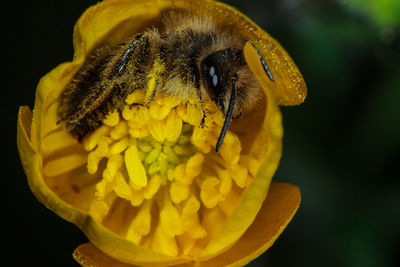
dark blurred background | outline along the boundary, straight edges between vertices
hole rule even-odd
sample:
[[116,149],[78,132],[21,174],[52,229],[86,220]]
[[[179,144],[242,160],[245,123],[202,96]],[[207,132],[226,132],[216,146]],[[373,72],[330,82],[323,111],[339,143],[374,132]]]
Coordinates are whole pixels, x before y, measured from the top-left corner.
[[[269,0],[225,1],[237,7],[278,40],[290,54],[303,74],[308,86],[308,95],[305,103],[297,107],[282,107],[285,131],[283,156],[275,180],[295,183],[302,190],[302,203],[293,220],[273,246],[249,266],[400,266],[400,0]],[[40,78],[60,63],[71,60],[73,54],[72,39],[73,25],[83,11],[98,1],[39,0],[22,2],[9,2],[2,15],[3,85],[4,98],[2,102],[3,138],[3,165],[6,171],[3,181],[3,207],[2,220],[4,237],[2,266],[78,266],[71,257],[72,249],[87,240],[75,226],[61,219],[38,202],[29,189],[18,156],[15,142],[17,110],[21,104],[33,107],[35,88]]]

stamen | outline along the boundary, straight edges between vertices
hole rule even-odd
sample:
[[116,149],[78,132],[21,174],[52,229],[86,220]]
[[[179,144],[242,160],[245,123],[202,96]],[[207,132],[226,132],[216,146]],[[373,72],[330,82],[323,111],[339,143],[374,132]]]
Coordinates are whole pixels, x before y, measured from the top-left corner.
[[[129,95],[128,96],[125,101],[128,105],[133,105],[131,104],[138,103],[144,103],[145,95],[143,90],[135,90],[134,92]],[[128,107],[130,106],[126,106]]]
[[113,140],[118,140],[124,137],[128,134],[128,125],[126,121],[120,121],[122,122],[118,124],[110,131],[110,135]]
[[[144,200],[143,191],[141,190],[135,190],[132,194],[130,200],[130,204],[135,207],[141,206]],[[131,182],[130,185],[132,185]]]
[[167,235],[164,231],[163,227],[159,224],[156,228],[154,235],[152,239],[152,243],[151,246],[152,250],[157,251],[164,254],[172,256],[177,256],[178,254],[178,248],[175,237]]
[[141,128],[148,124],[148,123],[150,119],[150,114],[147,108],[143,107],[137,107],[133,109],[133,114],[132,118],[128,121],[130,127],[137,128]]
[[121,114],[124,120],[129,121],[134,117],[134,115],[135,111],[129,106],[125,106],[123,109],[122,114]]
[[126,150],[128,148],[130,141],[128,137],[124,137],[117,142],[111,145],[108,152],[108,157],[119,154]]
[[170,186],[170,197],[173,203],[178,204],[185,200],[189,197],[190,189],[187,185],[184,185],[178,182],[172,182]]
[[155,175],[150,178],[148,185],[144,190],[143,193],[143,197],[146,199],[151,199],[158,191],[161,185],[162,181],[162,179],[160,175]]
[[129,131],[128,130],[130,136],[134,138],[140,138],[148,136],[148,132],[147,128],[140,128],[138,129],[134,128],[130,128]]
[[188,176],[195,177],[200,174],[201,170],[201,167],[204,161],[204,157],[203,154],[199,153],[197,153],[191,157],[187,162],[185,172]]
[[164,188],[162,194],[159,205],[162,207],[160,214],[160,223],[163,229],[163,230],[168,236],[173,237],[182,234],[183,232],[182,226],[180,222],[180,217],[179,213],[177,209],[171,202],[168,192]]
[[154,120],[150,120],[147,126],[148,129],[150,133],[154,139],[161,143],[164,142],[165,138],[166,138],[164,130],[165,126],[165,125],[164,121]]
[[117,110],[114,110],[106,116],[106,117],[103,121],[104,124],[108,126],[116,126],[119,122],[119,118],[120,118],[119,114]]
[[84,148],[86,151],[90,151],[94,149],[98,144],[98,143],[101,138],[101,137],[105,136],[110,132],[111,128],[105,125],[103,125],[90,135],[87,136],[83,141]]
[[97,172],[98,167],[100,160],[106,156],[109,148],[109,144],[111,143],[111,138],[103,136],[101,136],[96,140],[97,146],[97,148],[89,153],[88,158],[88,163],[87,167],[90,174],[93,174]]
[[248,172],[247,168],[238,164],[233,168],[233,173],[236,173],[232,177],[238,187],[243,188],[246,186],[246,183]]
[[130,187],[126,181],[125,180],[123,175],[119,172],[116,177],[115,180],[115,184],[113,187],[113,189],[117,196],[123,199],[130,199],[131,195],[132,195],[132,191]]
[[167,116],[170,112],[172,108],[176,107],[179,103],[179,100],[176,98],[160,98],[156,100],[155,100],[153,104],[149,107],[150,114],[154,119],[158,120],[162,120],[167,117]]
[[196,239],[202,238],[206,236],[206,232],[204,228],[200,225],[199,219],[198,212],[200,208],[200,203],[196,198],[194,195],[191,195],[189,199],[185,202],[182,212],[182,220],[181,218],[183,228],[184,228],[191,238]]
[[169,114],[166,121],[165,128],[165,135],[167,140],[171,142],[175,142],[178,138],[180,135],[182,128],[182,121],[176,113],[175,110],[172,110]]
[[139,153],[135,144],[131,144],[131,145],[125,152],[125,163],[128,173],[131,182],[135,185],[139,187],[145,187],[147,184],[147,175],[143,165],[139,157]]
[[103,177],[110,181],[111,182],[114,178],[117,173],[118,170],[120,169],[124,162],[121,154],[117,154],[110,157],[107,162],[107,166],[103,173]]
[[208,208],[214,208],[218,203],[220,199],[219,192],[219,191],[216,186],[219,185],[220,181],[215,177],[206,177],[208,178],[204,179],[201,185],[201,189],[200,196],[203,204]]
[[210,163],[209,166],[211,166],[217,174],[217,175],[220,179],[220,184],[219,191],[220,195],[224,196],[228,194],[230,191],[232,186],[232,182],[231,175],[229,171],[220,167],[216,164],[214,163]]
[[144,202],[136,216],[133,220],[128,230],[127,237],[130,240],[137,244],[139,244],[140,241],[142,237],[147,235],[150,231],[151,227],[151,216],[150,212],[152,204],[152,200],[149,200]]

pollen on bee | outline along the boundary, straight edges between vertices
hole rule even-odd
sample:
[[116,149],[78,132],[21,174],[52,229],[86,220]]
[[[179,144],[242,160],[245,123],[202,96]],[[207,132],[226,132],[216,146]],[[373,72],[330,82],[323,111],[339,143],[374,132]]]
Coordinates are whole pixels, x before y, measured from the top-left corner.
[[[90,212],[96,220],[105,224],[109,224],[111,207],[120,200],[126,201],[134,211],[131,220],[127,225],[123,235],[130,241],[168,255],[184,255],[193,258],[199,250],[200,242],[212,238],[215,233],[215,227],[223,226],[223,219],[230,215],[240,197],[239,191],[244,189],[252,180],[260,163],[255,158],[242,153],[240,139],[235,133],[227,131],[226,139],[219,153],[212,149],[218,137],[223,119],[218,108],[210,104],[206,104],[208,114],[204,126],[200,125],[202,116],[200,105],[193,103],[183,103],[175,97],[157,94],[149,106],[126,106],[121,113],[112,112],[105,118],[104,125],[83,139],[83,147],[87,150],[87,172],[92,173],[102,172],[102,179],[96,183],[95,199],[90,206]],[[212,225],[214,230],[210,230],[208,223],[201,218],[199,214],[207,214],[217,209],[224,215]],[[127,97],[129,103],[144,99],[144,94],[135,93]]]

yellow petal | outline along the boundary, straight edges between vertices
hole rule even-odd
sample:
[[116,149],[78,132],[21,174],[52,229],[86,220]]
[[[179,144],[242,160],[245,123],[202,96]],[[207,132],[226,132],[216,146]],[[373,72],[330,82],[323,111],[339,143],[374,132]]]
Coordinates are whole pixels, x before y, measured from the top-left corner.
[[28,107],[20,107],[18,115],[17,130],[17,144],[22,164],[28,179],[28,183],[32,191],[39,200],[51,210],[57,210],[57,212],[60,216],[69,221],[75,221],[84,214],[63,202],[48,186],[43,179],[42,168],[42,160],[41,156],[33,145],[30,138],[32,126],[34,126],[32,122],[32,113]]
[[86,10],[84,14],[80,18],[77,23],[74,30],[74,61],[79,61],[83,59],[104,36],[112,32],[113,36],[112,41],[116,43],[120,43],[122,39],[126,38],[126,35],[139,32],[144,28],[159,15],[160,10],[156,1],[148,0],[136,0],[133,5],[132,1],[122,0],[117,1],[104,1]]
[[87,156],[86,155],[78,154],[72,154],[72,155],[61,157],[47,163],[46,164],[44,168],[44,174],[50,177],[58,175],[72,170],[82,166],[86,164],[87,160]]

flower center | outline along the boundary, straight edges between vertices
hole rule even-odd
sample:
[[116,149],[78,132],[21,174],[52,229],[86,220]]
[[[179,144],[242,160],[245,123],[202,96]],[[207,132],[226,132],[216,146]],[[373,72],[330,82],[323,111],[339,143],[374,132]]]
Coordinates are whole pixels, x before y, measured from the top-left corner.
[[[94,219],[116,233],[141,246],[172,256],[181,255],[196,257],[207,245],[232,213],[245,187],[249,184],[256,173],[260,162],[249,155],[243,154],[239,138],[231,131],[227,132],[221,150],[217,154],[214,148],[225,119],[214,103],[203,103],[207,113],[204,125],[201,125],[202,112],[198,103],[181,103],[176,97],[157,95],[149,107],[134,104],[144,102],[144,94],[139,90],[127,97],[126,105],[121,113],[114,111],[107,115],[102,126],[86,137],[82,143],[87,153],[87,161],[79,158],[79,162],[87,162],[87,172],[98,178],[92,190],[83,191],[92,197],[86,208]],[[65,158],[46,162],[45,173],[49,176],[58,175],[64,168],[67,172],[70,167],[57,164]]]
[[165,140],[164,142],[160,143],[151,136],[137,139],[136,145],[139,152],[139,157],[148,175],[152,176],[158,174],[162,179],[162,184],[165,185],[168,181],[172,182],[174,179],[174,174],[173,172],[179,164],[184,163],[195,154],[196,151],[194,146],[190,142],[190,136],[193,131],[193,127],[188,124],[184,123],[182,129],[180,136],[176,140],[172,141]]

